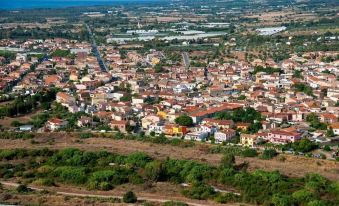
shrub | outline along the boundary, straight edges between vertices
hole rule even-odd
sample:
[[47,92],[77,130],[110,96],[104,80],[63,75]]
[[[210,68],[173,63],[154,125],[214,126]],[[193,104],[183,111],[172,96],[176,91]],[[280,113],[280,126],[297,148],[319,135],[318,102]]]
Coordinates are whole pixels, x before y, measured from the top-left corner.
[[260,157],[263,159],[271,159],[276,156],[278,155],[278,154],[275,149],[265,149]]
[[245,149],[241,152],[241,155],[244,157],[256,157],[258,155],[256,150],[251,148],[247,148]]
[[82,133],[78,136],[82,139],[85,139],[93,137],[93,134],[89,133]]
[[226,203],[233,202],[237,202],[239,198],[235,194],[229,193],[225,193],[227,194],[220,194],[216,196],[214,200],[219,203],[225,204]]
[[275,196],[274,194],[271,200],[271,201],[274,205],[275,206],[289,206],[294,205],[294,203],[293,198],[292,198],[288,195],[280,195],[276,194]]
[[147,163],[147,165],[145,167],[145,175],[148,180],[153,181],[157,181],[162,179],[164,175],[164,173],[163,164],[161,162],[157,161],[152,161],[154,162]]
[[20,193],[26,193],[31,191],[32,190],[25,185],[21,185],[23,184],[19,185],[16,189],[17,192]]
[[189,205],[183,202],[169,201],[167,202],[165,202],[163,206],[187,206]]
[[87,175],[84,168],[75,167],[71,167],[63,166],[64,167],[59,167],[53,172],[55,176],[59,177],[61,181],[66,183],[81,184],[85,183],[87,180]]
[[123,202],[128,203],[135,203],[137,202],[137,198],[134,192],[130,191],[126,192],[123,196]]
[[205,185],[200,183],[196,184],[194,184],[191,188],[183,190],[182,193],[185,196],[189,198],[194,199],[205,200],[210,198],[214,196],[212,195],[215,195],[215,193],[214,189],[210,186]]
[[176,123],[182,126],[189,126],[193,125],[193,121],[191,117],[186,115],[182,115],[180,116],[175,119],[175,123]]
[[235,162],[235,158],[233,154],[224,154],[221,160],[221,166],[226,167],[232,167]]
[[41,179],[36,179],[38,180],[34,181],[34,184],[44,186],[54,186],[55,184],[54,180],[50,178],[39,178]]
[[300,203],[304,203],[308,202],[312,200],[314,196],[312,192],[308,191],[309,190],[301,189],[303,190],[299,190],[293,193],[292,196],[296,201]]

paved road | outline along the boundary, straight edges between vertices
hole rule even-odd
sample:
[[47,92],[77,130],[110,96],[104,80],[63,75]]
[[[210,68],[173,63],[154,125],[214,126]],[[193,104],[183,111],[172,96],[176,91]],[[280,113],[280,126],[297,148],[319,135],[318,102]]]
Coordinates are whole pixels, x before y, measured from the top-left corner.
[[92,49],[95,55],[96,56],[101,69],[103,70],[101,71],[108,72],[108,68],[106,66],[97,47],[96,41],[90,28],[86,23],[85,25],[90,36],[90,37],[92,44]]
[[[120,199],[124,198],[122,196],[112,195],[100,195],[81,193],[65,192],[63,191],[53,190],[56,194],[68,196],[78,197],[82,197],[101,198],[113,198]],[[176,201],[178,200],[152,198],[143,196],[137,195],[139,201],[140,200],[144,201],[157,202],[164,203],[170,201]],[[10,187],[17,187],[21,184],[10,182],[4,182],[0,181],[0,182],[3,186]],[[185,201],[186,204],[194,206],[206,206],[206,204],[202,204],[191,202],[189,202]],[[38,187],[28,186],[29,189],[37,191],[43,191],[44,189]]]
[[182,55],[184,64],[187,69],[190,65],[190,62],[188,53],[187,52],[183,52]]

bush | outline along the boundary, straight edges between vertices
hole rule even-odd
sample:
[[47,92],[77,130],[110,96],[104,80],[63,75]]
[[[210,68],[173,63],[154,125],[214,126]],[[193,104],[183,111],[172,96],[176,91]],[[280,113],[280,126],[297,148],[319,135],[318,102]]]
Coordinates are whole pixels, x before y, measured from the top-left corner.
[[256,157],[258,155],[256,150],[251,148],[247,148],[245,149],[241,152],[241,155],[244,157]]
[[18,122],[20,121],[15,120],[11,122],[11,126],[14,127],[18,127],[22,125],[22,123]]
[[214,196],[212,195],[215,195],[215,193],[214,189],[210,186],[208,186],[200,183],[198,184],[194,184],[191,188],[183,190],[182,193],[185,196],[189,198],[194,199],[205,200],[210,198]]
[[54,175],[57,177],[59,177],[61,181],[66,183],[81,184],[85,183],[87,180],[87,175],[84,168],[78,167],[74,167],[62,166],[64,167],[59,167],[54,171]]
[[162,179],[164,175],[164,173],[163,164],[161,162],[157,161],[155,161],[148,163],[145,167],[145,174],[146,178],[150,181],[155,182]]
[[327,152],[331,151],[331,147],[329,145],[325,145],[323,149],[325,151],[329,151]]
[[273,195],[271,202],[275,205],[273,206],[289,206],[294,205],[294,201],[293,198],[288,195],[279,195],[275,194],[277,195]]
[[219,203],[226,204],[224,203],[237,202],[239,200],[238,196],[234,194],[230,193],[225,193],[227,194],[220,194],[216,196],[214,200]]
[[183,202],[169,201],[167,202],[165,202],[163,206],[187,206],[189,205]]
[[78,136],[82,139],[85,139],[93,137],[93,134],[89,133],[82,133]]
[[275,149],[265,149],[260,157],[260,158],[268,160],[268,159],[272,159],[274,157],[278,155],[278,154]]
[[191,117],[186,115],[182,115],[180,116],[175,119],[175,123],[176,123],[182,126],[189,126],[193,125],[193,121]]
[[304,203],[308,202],[312,200],[314,196],[312,192],[308,191],[309,190],[301,189],[303,190],[299,190],[293,193],[292,196],[298,203]]
[[235,162],[235,158],[233,154],[224,154],[221,160],[221,166],[226,167],[232,167]]
[[134,192],[130,191],[126,192],[123,196],[123,202],[128,203],[135,203],[137,202],[137,198]]
[[17,192],[20,193],[26,193],[31,191],[32,190],[25,185],[21,185],[23,184],[19,185],[16,189]]
[[55,184],[54,180],[50,178],[39,178],[41,179],[36,179],[38,180],[34,181],[34,184],[44,186],[54,186]]

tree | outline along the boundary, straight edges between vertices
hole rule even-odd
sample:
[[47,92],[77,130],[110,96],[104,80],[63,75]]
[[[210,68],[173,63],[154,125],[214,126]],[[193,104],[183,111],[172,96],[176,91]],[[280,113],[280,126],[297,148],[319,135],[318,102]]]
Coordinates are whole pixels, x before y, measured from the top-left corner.
[[165,206],[187,206],[189,205],[183,202],[167,201],[169,202],[165,202],[164,205]]
[[328,137],[334,137],[335,135],[332,127],[331,127],[327,130],[326,135]]
[[163,164],[161,162],[157,161],[155,161],[148,163],[145,167],[145,175],[147,179],[153,182],[155,182],[161,179],[163,179],[162,178],[164,174]]
[[175,123],[176,123],[182,126],[189,126],[193,125],[193,119],[190,117],[186,115],[182,115],[180,116],[175,119]]
[[251,148],[247,148],[245,149],[241,152],[241,154],[242,156],[247,157],[256,157],[258,155],[256,150]]
[[19,121],[15,120],[11,122],[11,126],[16,127],[18,127],[22,125]]
[[22,185],[22,184],[18,186],[16,190],[17,190],[18,193],[26,193],[31,191],[32,190],[25,185]]
[[232,167],[235,162],[235,158],[233,154],[232,154],[226,153],[228,154],[224,154],[221,160],[221,166],[226,167]]
[[137,202],[137,198],[134,192],[130,191],[126,192],[123,196],[123,202],[128,203],[135,203]]
[[331,151],[331,147],[329,145],[325,145],[323,149],[325,151],[329,151],[327,152]]
[[265,149],[262,154],[261,157],[263,159],[271,159],[276,156],[278,155],[278,154],[275,149]]

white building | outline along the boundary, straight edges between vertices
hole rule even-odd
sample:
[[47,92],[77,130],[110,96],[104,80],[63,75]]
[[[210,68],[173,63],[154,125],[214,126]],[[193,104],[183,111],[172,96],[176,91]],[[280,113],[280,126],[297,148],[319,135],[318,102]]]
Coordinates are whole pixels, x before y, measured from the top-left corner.
[[231,140],[232,138],[236,136],[236,131],[232,129],[227,129],[219,131],[214,134],[215,141],[216,143],[220,143]]

